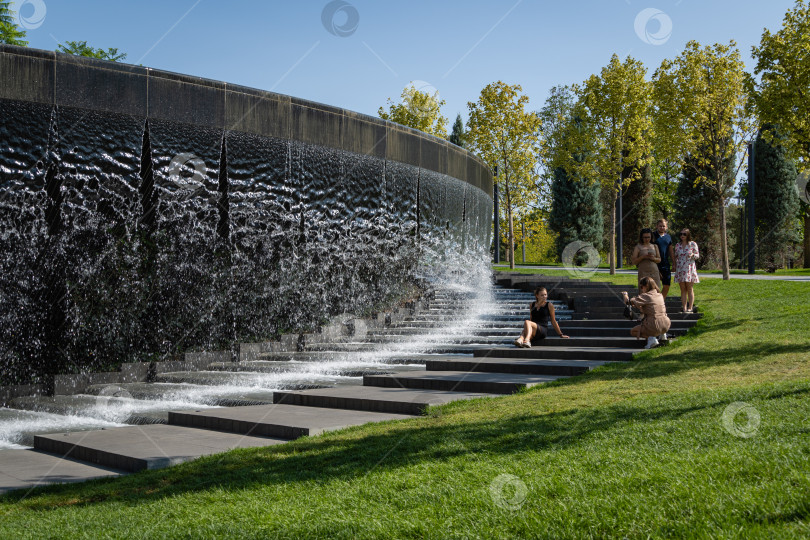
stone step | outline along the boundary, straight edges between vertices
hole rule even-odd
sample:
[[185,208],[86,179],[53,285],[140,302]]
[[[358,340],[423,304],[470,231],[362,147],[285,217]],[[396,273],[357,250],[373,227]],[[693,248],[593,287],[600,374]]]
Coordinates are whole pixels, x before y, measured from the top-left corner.
[[282,389],[299,389],[324,387],[344,383],[352,383],[339,376],[329,376],[322,374],[308,376],[304,373],[252,373],[213,371],[185,371],[181,372],[169,372],[160,374],[155,377],[155,383],[184,384],[199,386],[229,386],[262,388],[271,390]]
[[[164,402],[164,406],[177,409],[190,403],[192,407],[207,406],[232,406],[266,404],[272,403],[272,392],[278,388],[242,387],[235,386],[221,387],[206,385],[201,385],[162,383],[125,383],[116,385],[134,399],[145,400],[156,400]],[[110,385],[94,385],[87,388],[84,392],[91,394],[103,392]],[[300,389],[298,385],[288,385],[293,389]]]
[[[168,410],[159,402],[103,395],[99,396],[78,394],[80,395],[33,396],[15,398],[11,400],[11,406],[16,409],[49,413],[66,416],[94,418],[114,423],[140,425],[155,423],[166,423]],[[174,407],[183,406],[175,402]]]
[[513,346],[505,348],[480,348],[474,351],[474,358],[488,357],[501,358],[546,359],[575,360],[610,361],[630,361],[639,350],[635,348],[609,347],[557,347],[549,346],[545,347],[519,348]]
[[[647,340],[633,338],[629,336],[595,337],[572,337],[567,339],[563,339],[556,336],[550,336],[545,339],[537,341],[532,343],[533,347],[604,347],[643,348]],[[512,340],[508,341],[511,345]]]
[[[621,337],[629,335],[629,329],[639,323],[618,325],[609,327],[595,326],[568,326],[566,321],[559,321],[560,326],[564,333],[572,337]],[[501,328],[470,329],[471,341],[477,336],[494,339],[499,338],[518,337],[522,329],[522,324]],[[377,334],[370,336],[374,341],[394,341],[387,339],[393,336],[405,336],[422,335],[422,329],[415,328],[411,329],[404,328],[394,331]],[[670,336],[677,337],[683,335],[688,329],[675,326],[669,332]],[[551,336],[555,335],[554,327],[548,326],[547,333]],[[625,319],[624,323],[631,323]]]
[[[307,345],[308,350],[325,352],[346,353],[354,353],[380,350],[384,344],[367,342],[350,342],[346,343],[316,344]],[[421,353],[448,354],[471,354],[474,349],[482,347],[488,347],[491,345],[483,344],[465,344],[445,343],[441,344],[413,343],[413,349]],[[403,348],[391,349],[392,353],[398,352],[403,353],[412,352]]]
[[410,418],[409,415],[300,406],[285,404],[274,404],[261,406],[203,410],[197,411],[172,411],[169,415],[169,424],[193,428],[215,430],[257,436],[276,437],[291,439],[367,423]]
[[541,375],[572,376],[580,375],[594,368],[612,362],[606,361],[583,360],[537,359],[503,358],[491,357],[477,357],[472,359],[462,360],[436,360],[427,362],[426,367],[427,371],[460,371],[498,373],[511,373]]
[[22,450],[7,450],[0,453],[0,495],[19,489],[29,489],[44,485],[80,482],[100,478],[118,477],[122,475],[123,471],[107,467],[90,465],[73,459],[29,449]]
[[21,449],[33,446],[34,435],[66,430],[79,431],[117,427],[122,427],[122,423],[93,417],[72,415],[67,416],[45,412],[7,408],[0,408],[0,454],[13,449]]
[[335,388],[311,390],[275,392],[274,397],[276,402],[291,405],[358,410],[411,415],[423,414],[430,405],[437,405],[457,400],[491,397],[496,394],[417,389],[388,388],[369,386],[363,386],[355,388]]
[[202,456],[220,453],[231,449],[267,446],[284,443],[286,439],[255,436],[191,428],[174,425],[147,425],[116,428],[92,431],[55,433],[35,436],[33,445],[36,449],[86,462],[131,472],[161,468],[192,460]]
[[[321,365],[313,366],[313,361],[288,359],[279,360],[266,360],[235,362],[218,362],[207,365],[208,371],[236,373],[307,373],[316,368],[322,372]],[[402,365],[415,364],[417,361],[384,363],[380,362],[376,363],[369,362],[367,366],[361,360],[351,365],[335,366],[334,372],[347,377],[358,377],[370,372],[385,372],[402,369]],[[328,363],[324,368],[329,369]],[[333,364],[339,364],[336,360]]]
[[[426,343],[436,342],[439,343],[445,342],[457,345],[472,344],[501,344],[509,342],[506,335],[501,336],[497,335],[481,335],[471,334],[457,335],[449,334],[432,336],[429,341],[425,340]],[[398,335],[383,335],[379,336],[368,336],[367,340],[371,343],[393,345],[391,344],[408,343],[413,342],[416,336]]]
[[[394,357],[390,351],[375,350],[363,352],[346,352],[340,353],[332,351],[316,351],[312,350],[306,351],[268,353],[260,353],[258,362],[298,362],[302,363],[309,362],[346,361],[355,360],[361,362],[375,362],[386,365],[397,364],[421,364],[420,354],[401,354]],[[224,370],[228,364],[247,364],[247,362],[234,363],[226,362],[211,364],[213,370]]]
[[458,371],[427,371],[411,373],[406,375],[373,375],[365,376],[363,382],[364,386],[372,386],[392,388],[419,388],[435,390],[505,394],[513,393],[527,387],[552,381],[562,377],[547,375],[530,375],[499,373],[489,373]]

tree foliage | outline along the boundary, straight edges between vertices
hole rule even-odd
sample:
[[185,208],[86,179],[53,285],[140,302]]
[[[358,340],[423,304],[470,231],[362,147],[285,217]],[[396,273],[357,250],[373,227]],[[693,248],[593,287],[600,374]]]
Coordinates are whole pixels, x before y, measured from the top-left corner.
[[56,50],[59,52],[80,56],[88,57],[117,62],[123,60],[127,57],[127,53],[120,53],[117,48],[110,48],[106,49],[90,47],[86,41],[68,41],[58,45]]
[[[592,142],[579,141],[578,146],[592,149],[591,158],[581,165],[583,176],[596,178],[608,189],[612,190],[610,217],[610,242],[609,253],[611,273],[615,273],[616,263],[615,233],[616,229],[616,200],[619,188],[635,181],[650,158],[651,106],[651,85],[645,78],[646,70],[641,62],[628,56],[622,63],[615,53],[607,66],[602,69],[600,75],[591,75],[577,91],[584,108],[589,129],[581,131],[586,139],[591,138]],[[624,174],[627,162],[635,165],[628,176]]]
[[16,21],[15,12],[10,9],[11,1],[0,1],[0,43],[19,46],[27,46],[28,42],[23,39],[26,35],[25,31],[17,26]]
[[653,185],[652,166],[648,159],[642,165],[628,164],[623,173],[623,177],[634,175],[636,179],[625,187],[623,193],[623,210],[622,221],[624,230],[622,252],[629,256],[638,242],[639,232],[646,227],[654,227],[652,199]]
[[500,186],[501,202],[507,217],[510,266],[514,268],[514,213],[525,214],[529,207],[528,202],[536,177],[536,149],[540,120],[536,114],[526,111],[529,99],[522,91],[521,85],[509,85],[499,81],[488,85],[482,90],[477,102],[469,102],[468,139],[469,148],[480,155],[491,168],[497,167],[498,173],[496,180]]
[[781,266],[780,260],[792,244],[798,240],[796,232],[796,218],[798,214],[799,200],[796,188],[797,173],[795,164],[788,156],[784,143],[786,139],[774,126],[766,125],[760,130],[755,143],[755,225],[757,257],[762,265],[770,271],[774,271]]
[[[786,137],[781,142],[789,153],[800,160],[801,169],[806,169],[810,163],[810,6],[803,0],[798,0],[793,8],[786,13],[782,28],[774,34],[765,29],[759,46],[752,47],[752,56],[758,61],[753,73],[760,76],[759,83],[750,78],[749,82],[759,118],[762,122],[779,126]],[[802,203],[804,223],[804,266],[810,269],[810,205]]]
[[445,101],[439,99],[438,90],[432,93],[419,91],[412,82],[402,90],[400,102],[396,103],[389,98],[387,102],[388,110],[383,107],[378,108],[378,114],[382,119],[387,120],[425,132],[446,139],[448,119],[441,114],[441,107],[445,105]]
[[725,209],[728,195],[736,177],[736,171],[730,175],[726,173],[726,164],[737,156],[746,154],[747,141],[752,137],[754,125],[747,106],[744,65],[733,41],[728,45],[719,44],[703,47],[696,41],[690,41],[683,52],[674,61],[664,60],[654,76],[656,95],[655,125],[658,136],[669,142],[658,150],[662,158],[672,162],[679,162],[685,167],[692,167],[697,182],[705,183],[716,195],[721,247],[721,265],[724,279],[729,279],[729,268]]

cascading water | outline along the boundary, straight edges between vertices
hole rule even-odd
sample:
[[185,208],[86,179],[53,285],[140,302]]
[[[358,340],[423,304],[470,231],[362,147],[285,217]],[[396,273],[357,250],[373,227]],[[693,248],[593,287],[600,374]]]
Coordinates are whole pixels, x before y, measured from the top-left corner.
[[[160,94],[161,84],[187,84],[183,76],[0,45],[0,67],[8,74],[38,69],[38,62],[51,62],[40,77],[23,77],[22,86],[50,85],[39,94],[55,101],[22,99],[11,86],[0,87],[0,385],[34,384],[52,392],[55,374],[115,370],[123,363],[172,359],[187,351],[234,350],[237,343],[272,340],[283,333],[309,331],[336,314],[369,314],[428,287],[452,287],[485,297],[492,200],[487,190],[489,172],[476,159],[433,138],[350,113],[303,102],[288,106],[289,138],[196,122],[210,104],[198,80],[174,93]],[[314,384],[342,384],[352,370],[377,364],[391,352],[380,346],[377,351],[279,372],[232,377],[228,384],[184,388],[182,383],[165,382],[160,393],[117,396],[102,403],[121,413],[107,414],[91,403],[71,411],[90,427],[152,410],[142,397],[153,397],[181,407],[214,406],[222,396],[266,397],[269,389],[309,376]],[[118,80],[118,69],[154,81],[143,97],[150,114],[134,114],[135,105],[108,99],[115,92],[137,94],[132,78]],[[24,422],[51,422],[27,412],[0,424],[0,439],[11,445]],[[303,118],[319,107],[340,120],[334,145],[310,142],[319,130],[330,131],[326,117]],[[291,99],[240,88],[220,104],[225,113],[240,99]],[[239,111],[235,125],[254,115],[267,123],[260,107]],[[370,132],[377,138],[358,151]],[[472,324],[461,316],[455,323],[463,328]],[[418,349],[417,340],[399,347]],[[86,80],[100,86],[93,95]]]

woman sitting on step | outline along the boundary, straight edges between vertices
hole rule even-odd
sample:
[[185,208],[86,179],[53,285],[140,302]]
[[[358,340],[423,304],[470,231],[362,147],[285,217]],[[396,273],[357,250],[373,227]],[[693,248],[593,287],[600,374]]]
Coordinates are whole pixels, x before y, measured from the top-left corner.
[[547,337],[547,325],[550,320],[557,334],[562,338],[568,338],[569,336],[563,334],[556,320],[554,308],[553,304],[547,301],[548,294],[545,287],[537,287],[534,292],[536,300],[530,304],[530,319],[524,321],[524,327],[522,333],[514,342],[515,346],[527,348],[531,347],[531,341],[543,339]]
[[630,331],[631,335],[637,338],[647,338],[646,350],[652,348],[659,344],[656,336],[664,334],[670,329],[671,322],[666,313],[665,301],[654,279],[650,277],[642,277],[639,282],[639,296],[630,299],[626,291],[622,293],[624,302],[637,308],[641,311],[643,318],[640,325],[633,327]]

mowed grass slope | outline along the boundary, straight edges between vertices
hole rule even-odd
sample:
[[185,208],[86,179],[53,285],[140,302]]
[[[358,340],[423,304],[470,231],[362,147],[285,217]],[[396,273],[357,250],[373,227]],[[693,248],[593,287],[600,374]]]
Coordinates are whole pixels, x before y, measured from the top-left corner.
[[[810,284],[711,280],[697,285],[697,303],[706,314],[694,331],[669,346],[641,353],[634,362],[609,365],[584,375],[503,398],[457,403],[432,409],[427,417],[354,428],[265,449],[239,450],[165,470],[137,474],[122,479],[46,488],[0,498],[0,538],[50,537],[413,537],[417,538],[480,537],[652,537],[807,538],[810,531]],[[748,404],[735,418],[723,412],[737,401]],[[619,276],[613,282],[635,283],[633,276]]]

